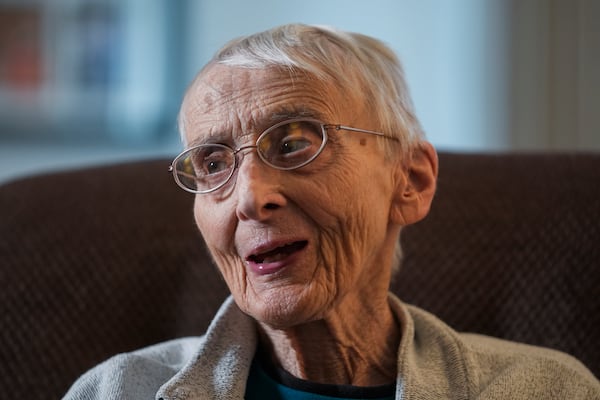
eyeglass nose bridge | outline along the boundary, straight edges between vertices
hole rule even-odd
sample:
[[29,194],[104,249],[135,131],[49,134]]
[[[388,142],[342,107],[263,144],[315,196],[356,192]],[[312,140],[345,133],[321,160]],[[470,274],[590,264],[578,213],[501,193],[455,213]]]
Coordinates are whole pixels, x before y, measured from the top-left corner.
[[[248,153],[243,153],[243,150],[256,149],[258,158],[267,166],[274,169],[282,169],[270,162],[261,152],[258,144],[253,145],[249,145],[243,146],[233,150],[234,161],[234,165],[230,175],[227,181],[229,181],[234,174],[237,169],[241,166],[242,159]],[[239,152],[243,157],[237,157]]]
[[[246,156],[244,155],[248,153],[242,153],[246,150],[252,149],[256,149],[258,155],[260,159],[264,162],[264,159],[258,150],[258,145],[254,144],[256,145],[250,145],[242,146],[238,148],[233,150],[234,164],[234,170],[238,168],[241,164],[240,156],[239,158],[238,155],[239,153],[241,157],[242,158]],[[233,170],[232,173],[233,175]]]
[[258,150],[258,145],[254,144],[256,145],[250,145],[242,146],[238,148],[233,150],[233,155],[236,156],[237,156],[237,154],[245,150],[254,148]]
[[[234,164],[228,177],[225,181],[216,188],[212,190],[218,189],[223,186],[227,184],[232,178],[235,179],[234,176],[241,165],[242,159],[249,153],[243,153],[244,150],[256,149],[258,158],[260,159],[263,164],[270,168],[280,170],[283,168],[280,168],[270,162],[265,157],[260,151],[258,143],[254,145],[249,145],[243,146],[233,150]],[[242,157],[238,157],[238,153],[242,155]]]

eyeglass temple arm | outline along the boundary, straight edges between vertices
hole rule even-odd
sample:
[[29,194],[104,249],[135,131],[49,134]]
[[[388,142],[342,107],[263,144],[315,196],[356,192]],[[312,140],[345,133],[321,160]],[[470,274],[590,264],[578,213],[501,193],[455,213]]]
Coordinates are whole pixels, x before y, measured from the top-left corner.
[[385,134],[380,132],[362,129],[338,124],[339,125],[325,125],[326,128],[332,128],[336,130],[345,130],[349,131],[366,133],[375,135],[383,137],[397,141],[399,140],[398,138],[391,136]]

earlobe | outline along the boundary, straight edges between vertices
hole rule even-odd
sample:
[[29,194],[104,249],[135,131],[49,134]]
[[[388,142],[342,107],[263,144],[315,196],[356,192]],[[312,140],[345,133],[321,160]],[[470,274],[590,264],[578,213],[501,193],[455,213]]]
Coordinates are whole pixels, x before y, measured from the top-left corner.
[[414,151],[408,165],[398,174],[401,174],[397,180],[394,199],[390,213],[390,218],[392,222],[400,225],[408,225],[416,222],[424,218],[428,213],[435,193],[438,170],[438,160],[436,151],[429,142],[421,142]]

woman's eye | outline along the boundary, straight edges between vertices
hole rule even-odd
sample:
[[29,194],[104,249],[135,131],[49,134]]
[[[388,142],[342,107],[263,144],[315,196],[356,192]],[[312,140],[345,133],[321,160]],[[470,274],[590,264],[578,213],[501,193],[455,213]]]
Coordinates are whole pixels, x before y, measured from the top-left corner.
[[194,155],[193,161],[195,172],[198,177],[216,174],[229,170],[232,163],[232,157],[225,150],[215,146],[216,147],[211,147],[203,148]]
[[221,161],[211,160],[205,160],[204,167],[204,171],[208,174],[213,174],[218,173],[227,169],[228,169],[228,165],[229,164],[224,161],[220,160]]
[[280,154],[288,154],[303,150],[304,149],[311,146],[311,142],[303,138],[295,137],[285,138],[280,144],[279,150]]
[[257,142],[258,150],[262,157],[272,165],[285,169],[292,169],[310,160],[319,150],[323,142],[323,138],[321,126],[311,120],[299,120],[279,125],[271,129],[261,136]]

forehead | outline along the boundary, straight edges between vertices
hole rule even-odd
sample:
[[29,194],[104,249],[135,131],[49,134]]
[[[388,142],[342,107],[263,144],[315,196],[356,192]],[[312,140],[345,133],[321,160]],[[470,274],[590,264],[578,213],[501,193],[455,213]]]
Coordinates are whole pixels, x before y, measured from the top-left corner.
[[348,109],[348,99],[334,86],[312,78],[304,74],[293,73],[277,68],[253,69],[220,65],[212,65],[197,78],[186,94],[182,107],[182,117],[185,129],[187,143],[203,138],[202,136],[221,135],[223,131],[235,135],[241,133],[245,134],[256,133],[274,123],[287,118],[299,116],[308,116],[325,120],[339,117],[340,111]]

